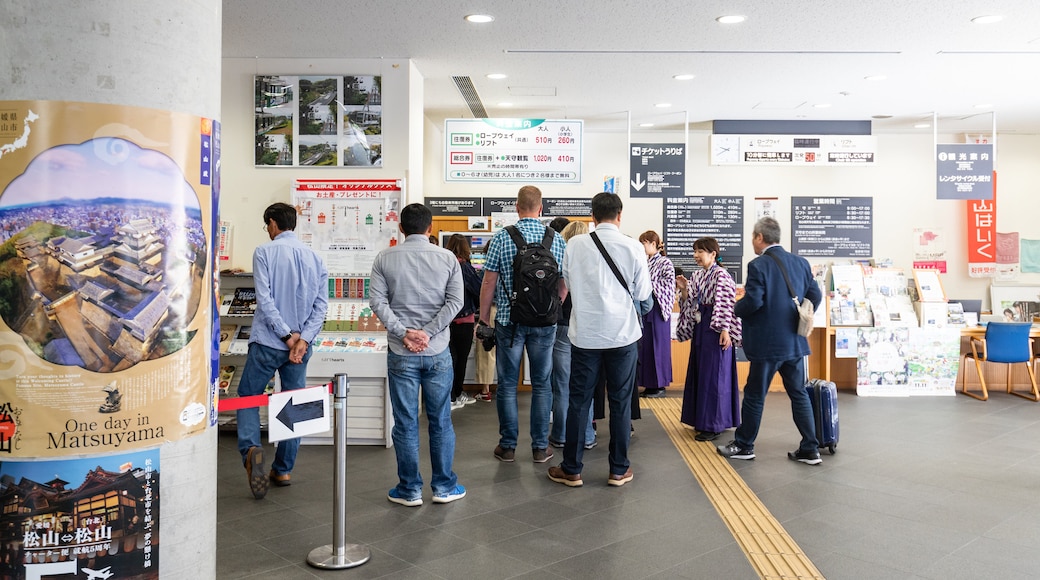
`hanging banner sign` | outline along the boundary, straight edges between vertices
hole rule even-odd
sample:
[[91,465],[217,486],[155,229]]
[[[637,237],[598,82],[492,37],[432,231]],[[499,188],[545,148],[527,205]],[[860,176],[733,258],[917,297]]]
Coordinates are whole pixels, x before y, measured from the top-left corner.
[[872,207],[873,197],[793,197],[791,212],[792,252],[803,257],[840,257],[859,258],[872,256]]
[[992,176],[993,190],[991,198],[987,200],[970,200],[966,202],[967,224],[967,260],[969,277],[978,278],[996,277],[997,273],[996,223],[996,172]]
[[542,217],[555,217],[559,216],[572,217],[591,216],[591,198],[542,198]]
[[445,182],[581,183],[583,120],[503,119],[445,119],[446,148],[445,163]]
[[940,144],[936,146],[937,199],[991,200],[996,189],[993,180],[993,144]]
[[630,197],[681,197],[685,195],[685,179],[686,149],[683,143],[631,143],[630,148]]
[[711,134],[711,165],[771,165],[796,166],[874,165],[876,159],[877,144],[876,137],[869,135],[755,135]]

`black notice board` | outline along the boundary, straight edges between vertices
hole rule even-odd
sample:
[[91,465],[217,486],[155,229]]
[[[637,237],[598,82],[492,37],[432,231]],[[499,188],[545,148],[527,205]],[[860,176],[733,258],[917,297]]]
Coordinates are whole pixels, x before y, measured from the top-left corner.
[[792,197],[791,220],[791,252],[806,258],[823,257],[867,258],[873,256],[872,241],[873,214],[871,197]]
[[699,237],[713,237],[718,241],[723,265],[738,283],[742,283],[742,270],[744,226],[744,198],[739,196],[689,196],[665,198],[663,206],[664,242],[667,254],[674,264],[688,273],[700,267],[694,261],[693,244]]

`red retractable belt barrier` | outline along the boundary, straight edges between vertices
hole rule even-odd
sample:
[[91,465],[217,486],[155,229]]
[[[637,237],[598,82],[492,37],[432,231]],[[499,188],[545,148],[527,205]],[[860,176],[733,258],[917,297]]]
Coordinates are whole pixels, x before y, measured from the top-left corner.
[[[230,411],[247,408],[268,406],[270,394],[261,394],[252,396],[228,398],[219,401],[218,406],[218,412]],[[317,386],[325,386],[331,394],[333,390],[333,382],[322,385],[314,385]]]

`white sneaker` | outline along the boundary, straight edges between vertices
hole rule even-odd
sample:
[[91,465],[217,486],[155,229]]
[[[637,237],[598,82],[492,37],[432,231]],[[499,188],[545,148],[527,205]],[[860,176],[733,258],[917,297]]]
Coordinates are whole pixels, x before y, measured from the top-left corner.
[[456,402],[461,402],[465,405],[473,404],[477,400],[464,391],[457,397]]
[[460,398],[455,401],[450,403],[450,410],[452,411],[463,408],[466,404]]

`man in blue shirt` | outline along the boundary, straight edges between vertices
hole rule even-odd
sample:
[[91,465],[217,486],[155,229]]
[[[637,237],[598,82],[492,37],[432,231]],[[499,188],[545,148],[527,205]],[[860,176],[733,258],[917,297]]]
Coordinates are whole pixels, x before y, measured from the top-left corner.
[[[257,248],[253,257],[253,270],[257,305],[248,346],[248,355],[237,391],[241,397],[261,394],[274,374],[279,373],[282,391],[305,388],[306,366],[311,354],[311,344],[321,329],[327,309],[328,275],[323,259],[298,240],[294,232],[297,222],[296,208],[284,203],[275,203],[266,209],[263,216],[267,233],[272,241]],[[277,486],[288,486],[299,445],[298,437],[279,442],[270,474],[264,474],[264,460],[258,407],[237,410],[238,445],[243,457],[252,493],[257,500],[267,495],[268,479]]]
[[453,471],[455,438],[450,411],[450,398],[453,381],[453,363],[448,347],[450,334],[448,327],[463,306],[463,281],[459,263],[455,254],[428,242],[433,215],[423,204],[412,203],[401,210],[399,228],[406,236],[404,243],[382,250],[375,258],[371,271],[370,307],[387,329],[389,350],[387,360],[390,399],[394,420],[392,434],[398,467],[399,484],[388,491],[387,499],[391,502],[410,507],[422,505],[422,479],[419,469],[419,399],[421,395],[427,416],[432,473],[431,483],[433,503],[449,503],[465,497],[466,491]]
[[[530,363],[532,395],[530,418],[531,443],[534,463],[544,463],[554,455],[548,443],[549,418],[552,401],[551,381],[552,357],[556,331],[555,325],[535,327],[512,323],[510,297],[513,291],[513,262],[519,250],[510,235],[503,228],[490,241],[485,262],[480,301],[480,321],[488,321],[493,300],[497,308],[495,327],[498,386],[496,401],[499,423],[500,440],[494,451],[494,456],[502,462],[514,462],[518,436],[517,384],[525,346]],[[541,191],[535,186],[524,186],[519,190],[516,207],[520,219],[515,225],[527,243],[540,243],[547,228],[538,219],[542,210]],[[553,235],[551,251],[558,265],[562,264],[565,245],[562,237]],[[561,303],[568,291],[562,277],[559,278],[559,294]]]

